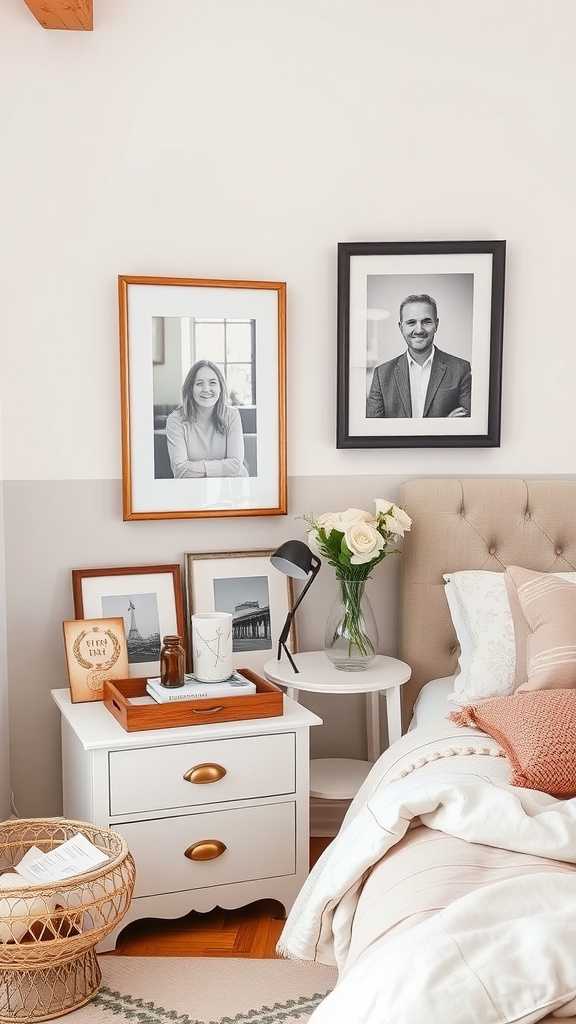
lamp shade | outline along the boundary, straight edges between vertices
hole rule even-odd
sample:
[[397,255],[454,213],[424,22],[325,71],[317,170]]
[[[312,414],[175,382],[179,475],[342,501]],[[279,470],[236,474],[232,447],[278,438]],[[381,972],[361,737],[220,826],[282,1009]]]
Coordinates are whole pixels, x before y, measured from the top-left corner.
[[290,577],[302,580],[306,579],[312,570],[317,560],[310,549],[304,542],[297,540],[291,540],[282,544],[272,555],[270,559],[271,563],[277,570]]

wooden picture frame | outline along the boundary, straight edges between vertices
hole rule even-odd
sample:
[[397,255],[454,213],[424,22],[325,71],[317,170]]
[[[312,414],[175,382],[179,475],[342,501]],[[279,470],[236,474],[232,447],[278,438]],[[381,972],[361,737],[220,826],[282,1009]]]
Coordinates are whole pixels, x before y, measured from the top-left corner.
[[[495,447],[500,446],[503,328],[506,242],[496,241],[340,243],[338,247],[338,358],[337,381],[337,448],[390,448]],[[430,344],[421,360],[412,346]],[[425,322],[430,322],[427,342]],[[414,322],[415,339],[409,336]]]
[[[205,517],[283,515],[287,512],[286,398],[286,286],[284,282],[205,279],[122,275],[118,278],[122,439],[123,516],[125,520],[177,519]],[[211,393],[198,396],[194,387],[201,370],[214,376]],[[163,320],[161,361],[151,322],[153,318]]]
[[[179,564],[79,569],[72,570],[72,583],[75,617],[79,619],[107,617],[120,614],[124,619],[129,661],[128,674],[132,676],[157,676],[159,672],[159,649],[164,635],[178,633],[186,645],[187,637],[181,569]],[[134,625],[138,636],[133,630]]]
[[[250,648],[250,643],[242,643],[235,635],[233,641],[234,668],[246,667],[262,674],[264,663],[276,654],[276,644],[287,614],[294,606],[293,579],[278,572],[269,561],[274,549],[242,551],[185,553],[185,582],[187,617],[188,624],[194,611],[234,611],[232,603],[233,588],[242,590],[241,579],[252,580],[266,578],[266,584],[261,582],[251,595],[253,601],[257,601],[261,592],[268,595],[269,619],[268,635],[265,643]],[[298,651],[298,636],[295,622],[293,622],[288,643],[290,650],[294,653]],[[220,582],[223,604],[219,604],[214,583],[216,579]],[[191,633],[189,629],[189,659],[192,664]],[[214,570],[222,574],[217,577]]]

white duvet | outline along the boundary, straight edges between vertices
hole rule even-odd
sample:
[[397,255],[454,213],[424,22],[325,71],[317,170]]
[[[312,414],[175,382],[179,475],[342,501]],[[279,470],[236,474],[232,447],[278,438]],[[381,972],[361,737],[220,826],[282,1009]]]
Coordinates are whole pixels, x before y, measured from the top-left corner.
[[[312,871],[289,916],[278,946],[281,955],[337,964],[341,976],[335,990],[321,1005],[311,1019],[316,1024],[505,1024],[537,1021],[554,1012],[567,1017],[576,1012],[576,872],[566,872],[566,863],[576,863],[576,800],[562,801],[535,791],[512,788],[508,783],[508,767],[493,741],[480,732],[445,723],[409,733],[381,757],[353,802],[339,834]],[[558,870],[505,879],[473,891],[414,927],[384,935],[345,970],[356,906],[363,882],[370,870],[415,822],[473,843],[558,861]]]

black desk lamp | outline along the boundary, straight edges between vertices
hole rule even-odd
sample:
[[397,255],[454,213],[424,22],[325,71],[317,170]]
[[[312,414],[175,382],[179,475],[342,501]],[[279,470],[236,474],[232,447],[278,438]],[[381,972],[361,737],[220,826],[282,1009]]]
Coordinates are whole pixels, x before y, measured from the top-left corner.
[[272,565],[282,573],[295,579],[308,580],[294,605],[288,613],[286,620],[278,641],[278,649],[277,660],[281,660],[282,650],[283,648],[295,674],[299,671],[286,645],[296,610],[313,582],[321,566],[321,561],[304,542],[297,540],[291,540],[282,544],[272,555],[270,559]]

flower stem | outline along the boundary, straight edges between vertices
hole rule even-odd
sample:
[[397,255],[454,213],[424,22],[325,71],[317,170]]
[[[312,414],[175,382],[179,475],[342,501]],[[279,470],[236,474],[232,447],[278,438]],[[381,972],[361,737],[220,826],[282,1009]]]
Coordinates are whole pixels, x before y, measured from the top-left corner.
[[365,586],[366,578],[360,579],[340,578],[342,600],[344,608],[343,631],[348,641],[348,656],[352,658],[354,647],[364,657],[372,656],[375,652],[373,644],[367,632],[361,609],[361,604]]

